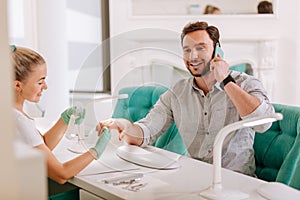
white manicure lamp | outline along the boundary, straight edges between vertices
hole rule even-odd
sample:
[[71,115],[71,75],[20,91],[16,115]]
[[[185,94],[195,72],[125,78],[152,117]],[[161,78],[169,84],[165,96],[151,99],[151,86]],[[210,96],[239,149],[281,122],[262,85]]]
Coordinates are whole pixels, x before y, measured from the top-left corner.
[[[87,148],[80,142],[82,141],[85,134],[84,133],[84,127],[83,123],[79,125],[75,125],[75,123],[76,117],[73,115],[71,115],[68,127],[66,131],[66,138],[71,139],[75,137],[76,135],[76,133],[73,132],[77,132],[77,135],[78,138],[77,143],[72,146],[69,147],[68,150],[74,153],[76,153],[81,154],[86,152],[87,150]],[[128,98],[128,94],[119,94],[119,95],[103,97],[97,98],[90,100],[84,104],[83,108],[85,109],[92,103],[96,102],[100,102],[117,99],[124,99]]]
[[222,148],[224,139],[228,136],[231,132],[244,127],[251,127],[280,120],[283,118],[282,113],[275,113],[269,115],[251,118],[239,121],[228,125],[221,129],[217,135],[214,142],[213,155],[213,181],[212,186],[205,190],[200,193],[200,195],[208,199],[217,200],[238,200],[247,198],[249,195],[240,191],[236,190],[232,190],[224,189],[222,185],[221,172],[221,166]]

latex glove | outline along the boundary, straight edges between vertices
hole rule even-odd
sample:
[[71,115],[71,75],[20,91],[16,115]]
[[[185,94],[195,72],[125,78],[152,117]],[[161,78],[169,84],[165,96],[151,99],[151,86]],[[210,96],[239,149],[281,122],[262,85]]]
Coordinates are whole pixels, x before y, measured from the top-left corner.
[[102,132],[102,133],[99,137],[95,146],[96,147],[90,148],[93,149],[97,152],[97,158],[96,156],[95,160],[98,160],[102,154],[111,138],[111,134],[110,130],[106,127],[103,127]]
[[65,124],[69,124],[70,119],[71,115],[74,115],[76,117],[75,124],[78,125],[82,123],[85,117],[85,109],[83,109],[75,106],[70,108],[69,108],[64,111],[61,115],[61,117],[62,119]]

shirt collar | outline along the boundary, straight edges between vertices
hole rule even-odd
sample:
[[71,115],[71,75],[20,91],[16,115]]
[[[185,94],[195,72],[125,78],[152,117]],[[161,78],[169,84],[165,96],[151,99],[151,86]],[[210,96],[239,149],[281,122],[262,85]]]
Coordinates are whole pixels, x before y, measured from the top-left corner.
[[[198,91],[202,94],[204,94],[203,90],[198,87],[197,85],[194,77],[193,76],[190,80],[191,86],[192,84],[193,89]],[[216,82],[216,83],[212,89],[209,93],[212,93],[216,91],[223,91],[220,87],[218,82]]]

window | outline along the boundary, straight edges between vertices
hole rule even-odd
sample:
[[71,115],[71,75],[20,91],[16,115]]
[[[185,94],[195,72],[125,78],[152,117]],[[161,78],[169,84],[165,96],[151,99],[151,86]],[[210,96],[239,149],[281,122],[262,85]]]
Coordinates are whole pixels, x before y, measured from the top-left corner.
[[103,61],[103,57],[108,55],[103,55],[103,53],[108,51],[103,51],[104,45],[106,43],[102,43],[102,39],[108,36],[102,33],[102,30],[108,30],[108,22],[103,20],[108,18],[101,16],[104,15],[108,15],[108,1],[90,0],[86,1],[78,0],[67,0],[67,27],[68,49],[68,54],[70,78],[70,92],[75,93],[98,93],[110,91],[109,82],[111,80],[107,78],[103,78],[104,75],[109,76],[109,66],[106,66]]
[[11,0],[7,1],[8,5],[9,43],[30,48],[35,50],[42,54],[45,58],[48,66],[48,75],[47,82],[49,89],[44,94],[38,106],[33,106],[29,103],[27,111],[33,117],[40,117],[45,110],[45,116],[49,121],[56,120],[61,111],[67,107],[75,94],[88,94],[84,98],[89,99],[91,94],[100,93],[110,93],[110,53],[109,44],[105,45],[102,41],[109,37],[109,0],[68,0],[64,1],[56,0]]
[[7,8],[8,16],[8,31],[9,43],[12,44],[16,44],[22,46],[26,46],[31,48],[36,49],[37,45],[36,40],[36,34],[35,29],[34,27],[36,23],[35,22],[36,19],[34,13],[35,13],[34,8],[35,8],[34,1],[32,0],[26,0],[26,4],[23,0],[9,0],[11,1],[7,1],[8,10]]
[[[110,65],[105,63],[109,63],[109,45],[105,45],[101,41],[109,38],[108,0],[67,0],[64,16],[66,16],[66,34],[67,46],[69,86],[70,92],[94,93],[109,92],[110,90]],[[27,47],[38,50],[38,46],[39,38],[38,24],[36,20],[44,20],[38,16],[37,9],[41,3],[35,0],[8,0],[9,38],[9,43]],[[64,37],[64,32],[60,34]],[[43,0],[47,2],[52,0]]]

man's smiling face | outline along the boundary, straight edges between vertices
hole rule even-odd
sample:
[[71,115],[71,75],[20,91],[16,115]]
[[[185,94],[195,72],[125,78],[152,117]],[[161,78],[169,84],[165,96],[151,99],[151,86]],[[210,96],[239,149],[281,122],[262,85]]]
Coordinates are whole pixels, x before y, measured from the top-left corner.
[[209,71],[209,62],[211,61],[213,52],[214,50],[213,41],[205,30],[198,30],[187,34],[183,39],[183,55],[185,64],[187,68],[193,76],[199,76],[203,75],[202,73],[208,68]]

